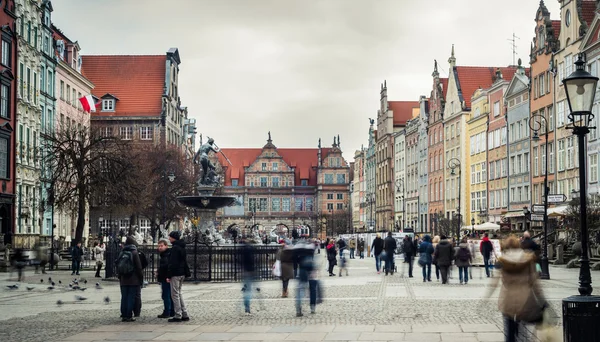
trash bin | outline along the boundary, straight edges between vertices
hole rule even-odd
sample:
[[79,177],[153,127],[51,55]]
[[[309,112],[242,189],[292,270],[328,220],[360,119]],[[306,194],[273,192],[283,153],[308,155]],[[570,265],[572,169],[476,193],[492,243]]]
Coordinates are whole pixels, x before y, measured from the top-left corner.
[[572,296],[567,298],[563,299],[563,314],[564,342],[600,342],[600,296]]

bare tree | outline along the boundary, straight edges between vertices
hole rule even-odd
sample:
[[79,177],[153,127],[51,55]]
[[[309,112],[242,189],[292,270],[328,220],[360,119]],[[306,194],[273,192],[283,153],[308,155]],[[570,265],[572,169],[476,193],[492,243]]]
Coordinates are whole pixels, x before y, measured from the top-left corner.
[[81,241],[85,224],[88,203],[93,189],[101,185],[105,185],[122,178],[125,173],[129,172],[131,165],[128,153],[127,142],[111,136],[100,134],[100,131],[94,131],[80,125],[60,125],[55,132],[42,135],[42,156],[46,171],[45,177],[51,185],[49,200],[56,207],[66,212],[77,212],[77,223],[75,231],[75,241]]

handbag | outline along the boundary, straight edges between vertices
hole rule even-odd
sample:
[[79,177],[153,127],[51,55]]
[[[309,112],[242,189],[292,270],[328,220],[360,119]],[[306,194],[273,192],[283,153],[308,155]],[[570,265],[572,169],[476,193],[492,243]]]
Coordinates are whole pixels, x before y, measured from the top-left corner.
[[543,297],[541,293],[536,293],[534,285],[534,279],[531,279],[531,271],[529,275],[530,279],[529,286],[530,284],[529,294],[521,311],[521,312],[514,316],[516,320],[521,321],[528,323],[539,323],[543,321],[544,316],[544,312],[547,306],[546,300]]
[[425,253],[421,253],[419,256],[418,262],[419,266],[424,267],[427,263],[427,255]]
[[281,275],[281,264],[280,260],[276,260],[273,266],[272,273],[275,277],[280,277]]

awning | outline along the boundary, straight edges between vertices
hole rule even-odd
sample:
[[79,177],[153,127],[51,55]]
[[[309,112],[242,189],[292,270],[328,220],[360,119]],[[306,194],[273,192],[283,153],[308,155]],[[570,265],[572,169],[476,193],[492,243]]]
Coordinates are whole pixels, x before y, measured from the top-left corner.
[[548,208],[547,211],[548,217],[556,217],[565,216],[566,214],[567,206],[565,205],[561,206],[559,206],[552,208]]
[[502,216],[506,218],[515,217],[524,217],[524,214],[522,210],[514,212],[507,212],[507,213]]
[[476,225],[475,228],[475,230],[494,230],[492,231],[498,230],[500,229],[500,225],[491,222],[487,222],[485,223],[480,225]]

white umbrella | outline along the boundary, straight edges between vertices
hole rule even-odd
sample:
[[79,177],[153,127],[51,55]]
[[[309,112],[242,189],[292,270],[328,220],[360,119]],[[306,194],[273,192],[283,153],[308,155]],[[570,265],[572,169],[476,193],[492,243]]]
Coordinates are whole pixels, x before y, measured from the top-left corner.
[[500,225],[491,222],[487,222],[485,223],[480,225],[476,225],[475,228],[475,230],[498,230],[500,229]]

